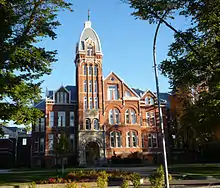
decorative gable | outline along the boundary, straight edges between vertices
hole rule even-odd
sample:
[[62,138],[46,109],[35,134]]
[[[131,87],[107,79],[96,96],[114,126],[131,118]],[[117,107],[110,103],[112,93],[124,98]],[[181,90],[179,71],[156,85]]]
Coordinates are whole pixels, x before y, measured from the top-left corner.
[[55,97],[55,103],[59,104],[63,104],[70,103],[70,93],[65,87],[61,86],[55,93],[54,99]]

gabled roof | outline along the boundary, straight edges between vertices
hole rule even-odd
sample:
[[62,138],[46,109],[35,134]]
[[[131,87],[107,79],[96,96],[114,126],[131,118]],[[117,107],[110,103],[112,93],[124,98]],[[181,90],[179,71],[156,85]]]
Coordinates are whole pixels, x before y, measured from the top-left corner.
[[41,110],[45,110],[46,106],[46,104],[45,99],[43,99],[38,102],[39,103],[34,104],[34,107],[40,109]]
[[123,79],[120,78],[116,73],[112,72],[110,72],[106,78],[103,80],[105,80],[111,76],[112,75],[113,75],[123,83],[137,98],[140,98],[138,94],[137,95],[136,91],[134,91],[129,85],[128,87],[128,83],[127,85],[123,80]]
[[71,91],[71,101],[77,101],[77,90],[76,86],[73,86],[69,85],[65,87],[68,91]]

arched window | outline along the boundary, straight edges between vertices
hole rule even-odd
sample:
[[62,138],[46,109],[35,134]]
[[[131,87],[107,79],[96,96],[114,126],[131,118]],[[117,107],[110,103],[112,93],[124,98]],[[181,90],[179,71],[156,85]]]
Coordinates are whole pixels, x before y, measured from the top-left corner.
[[114,123],[114,118],[113,111],[112,108],[109,112],[109,123],[113,125]]
[[95,130],[99,130],[99,120],[98,119],[94,119],[94,128]]
[[97,80],[95,80],[94,83],[94,91],[96,94],[98,89],[97,86]]
[[128,131],[126,134],[126,139],[127,147],[137,147],[138,145],[138,136],[136,131]]
[[125,123],[128,124],[130,123],[130,117],[129,110],[126,110],[125,115]]
[[92,75],[93,68],[91,64],[89,67],[89,75]]
[[88,117],[86,120],[86,130],[91,130],[91,121]]
[[87,109],[88,105],[87,104],[87,97],[84,97],[84,109]]
[[150,102],[149,101],[150,105],[153,105],[154,103],[154,99],[151,97],[149,98]]
[[98,74],[98,66],[96,64],[94,67],[94,75],[97,76]]
[[85,79],[84,84],[84,92],[87,92],[87,81]]
[[84,75],[87,75],[87,65],[84,65]]
[[89,92],[92,92],[92,80],[90,80],[89,83]]
[[121,147],[122,146],[121,139],[121,133],[119,132],[113,131],[115,132],[111,132],[110,135],[110,147]]
[[131,110],[131,120],[132,124],[136,124],[137,123],[136,116],[136,112],[133,110]]
[[111,125],[116,124],[120,124],[120,117],[119,110],[117,109],[111,109],[109,112],[109,122]]
[[98,109],[98,97],[95,97],[94,100],[94,108],[97,109]]
[[92,56],[94,54],[93,49],[93,47],[90,43],[87,47],[87,56]]

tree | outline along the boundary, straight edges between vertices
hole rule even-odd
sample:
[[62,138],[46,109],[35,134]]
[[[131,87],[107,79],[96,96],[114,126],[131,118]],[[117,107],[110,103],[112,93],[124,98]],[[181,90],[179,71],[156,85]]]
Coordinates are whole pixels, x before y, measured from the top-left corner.
[[63,131],[58,139],[57,137],[58,141],[57,139],[56,150],[56,152],[59,158],[60,156],[61,160],[62,170],[62,175],[64,175],[64,155],[69,153],[71,150],[70,142],[67,137],[65,133]]
[[50,38],[54,40],[56,36],[55,30],[60,24],[56,17],[59,10],[70,9],[71,4],[62,0],[49,0],[45,1],[41,0],[0,0],[0,78],[0,119],[4,121],[14,120],[16,124],[23,124],[27,125],[29,124],[42,115],[41,112],[33,107],[33,103],[39,101],[41,92],[40,86],[42,82],[41,79],[43,75],[52,73],[51,72],[50,64],[56,61],[55,54],[56,56],[56,51],[49,51],[42,47],[36,46],[43,38]]
[[[220,36],[220,0],[185,0],[181,1],[175,0],[162,0],[158,1],[150,0],[128,0],[127,3],[135,10],[132,14],[137,18],[150,21],[149,24],[161,22],[174,32],[174,37],[175,41],[170,45],[167,59],[161,62],[160,67],[162,74],[169,78],[172,92],[178,96],[181,103],[180,113],[177,117],[183,129],[194,129],[196,140],[200,143],[214,139],[213,134],[219,126],[220,118]],[[184,16],[191,25],[186,30],[181,31],[173,27],[170,23],[171,20],[176,18],[178,16]],[[182,93],[184,93],[184,99],[182,99]],[[165,13],[166,15],[162,17]]]

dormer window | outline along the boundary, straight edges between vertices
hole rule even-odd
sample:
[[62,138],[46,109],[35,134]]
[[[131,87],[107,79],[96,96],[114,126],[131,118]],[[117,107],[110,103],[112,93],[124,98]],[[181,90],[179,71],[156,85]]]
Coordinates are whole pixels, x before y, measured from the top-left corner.
[[118,86],[116,85],[112,85],[108,86],[108,100],[118,100],[119,99],[118,92]]
[[93,48],[93,47],[90,43],[87,47],[87,56],[93,56],[94,53]]
[[56,99],[56,103],[67,103],[67,93],[65,92],[57,92],[56,96],[57,94]]
[[145,104],[152,105],[154,104],[154,99],[151,97],[146,97],[145,100]]
[[125,91],[125,97],[131,97],[131,93],[129,91]]

